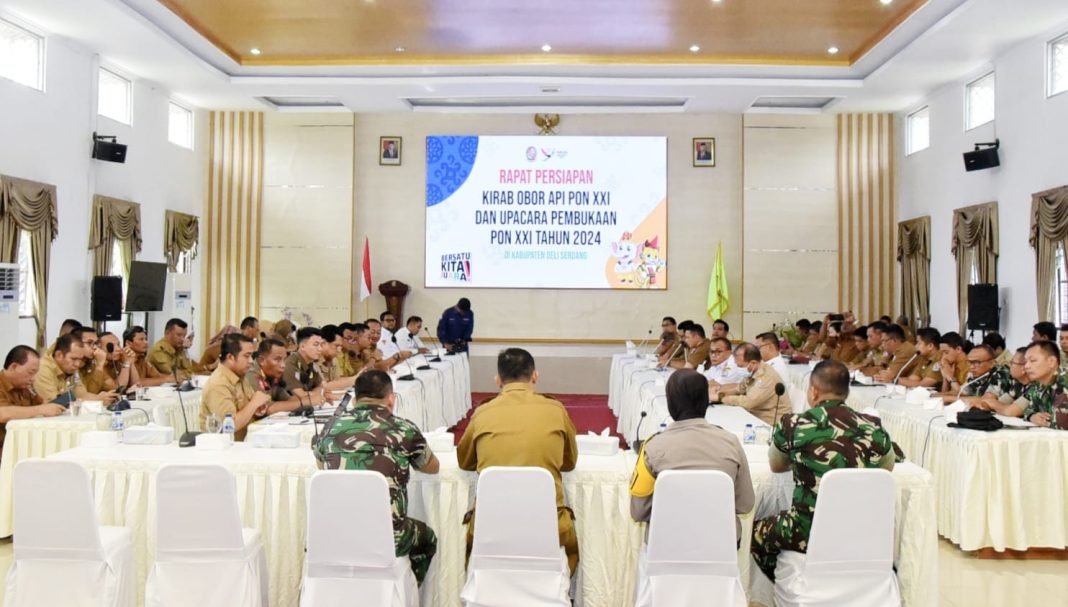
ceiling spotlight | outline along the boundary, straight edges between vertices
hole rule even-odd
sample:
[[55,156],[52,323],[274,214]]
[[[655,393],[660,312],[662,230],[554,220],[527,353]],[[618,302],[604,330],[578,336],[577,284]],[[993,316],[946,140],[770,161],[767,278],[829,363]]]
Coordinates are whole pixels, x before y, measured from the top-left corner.
[[717,3],[717,4],[722,2],[722,0],[712,0],[713,3]]
[[258,48],[251,48],[249,52],[253,55],[260,55],[262,51]]
[[689,47],[690,52],[696,53],[696,52],[700,51],[700,46],[699,46],[695,44]]
[[839,48],[835,46],[832,46],[827,49],[828,53],[833,55],[838,53],[839,52]]
[[406,51],[406,48],[402,46],[399,46],[395,47],[394,51],[398,53],[402,53]]
[[888,5],[892,3],[894,1],[892,0],[880,0],[880,3],[884,5]]
[[551,45],[547,44],[543,44],[540,49],[544,52],[550,52],[552,49]]

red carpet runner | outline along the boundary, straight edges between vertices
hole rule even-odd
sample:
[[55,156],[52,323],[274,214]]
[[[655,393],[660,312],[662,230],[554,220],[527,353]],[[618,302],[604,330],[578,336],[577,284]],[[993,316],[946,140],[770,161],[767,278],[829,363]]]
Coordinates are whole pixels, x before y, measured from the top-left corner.
[[[563,402],[579,434],[585,434],[592,431],[599,434],[605,427],[609,428],[611,434],[619,438],[616,430],[617,420],[607,405],[607,395],[554,394],[552,396]],[[449,430],[454,433],[457,444],[470,418],[470,412],[468,417],[462,420]],[[472,393],[472,399],[475,406],[493,397],[495,393]],[[625,446],[621,438],[621,448]]]

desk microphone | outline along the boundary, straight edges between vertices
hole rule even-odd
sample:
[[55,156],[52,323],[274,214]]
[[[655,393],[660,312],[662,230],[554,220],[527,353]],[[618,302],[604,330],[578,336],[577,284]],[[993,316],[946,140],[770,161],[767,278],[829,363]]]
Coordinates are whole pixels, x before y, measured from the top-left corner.
[[897,375],[892,382],[892,385],[897,385],[898,382],[901,376],[904,372],[909,366],[916,357],[919,356],[919,352],[916,352],[905,364],[899,371]]
[[644,345],[651,339],[653,333],[653,329],[649,329],[646,337],[642,340],[639,343],[635,349],[636,356],[639,358],[641,357],[641,350]]
[[[435,349],[435,356],[427,362],[441,362],[440,353],[441,346],[439,340],[439,347]],[[433,344],[433,337],[429,331],[427,327],[424,326],[423,329],[426,333],[432,344]]]
[[966,387],[971,385],[986,377],[991,372],[989,371],[983,374],[968,381],[960,387],[960,389],[957,394],[955,401],[960,399],[960,397]]
[[646,411],[641,411],[640,415],[640,419],[635,432],[635,439],[632,444],[632,448],[635,452],[639,452],[644,441],[640,440],[640,430],[641,426],[645,419],[648,414]]
[[[184,402],[182,398],[181,390],[176,389],[180,405],[180,408],[185,426],[186,431],[179,437],[179,447],[181,448],[194,446],[196,441],[196,436],[202,432],[191,431],[185,411],[184,406]],[[178,382],[177,368],[173,368],[173,373],[176,383]]]
[[658,369],[662,369],[666,367],[674,357],[675,355],[684,344],[680,341],[673,351],[669,354],[665,360],[665,365]]
[[418,354],[424,358],[425,364],[416,367],[416,370],[420,370],[423,371],[432,369],[432,366],[429,364],[430,362],[425,353],[420,353]]
[[779,410],[778,410],[781,398],[785,393],[785,388],[784,384],[780,382],[775,384],[774,391],[777,397],[776,402],[776,407],[775,411],[777,418],[779,415]]
[[409,373],[405,375],[395,378],[399,381],[412,381],[416,379],[414,375],[414,371],[411,364],[409,359],[405,358],[404,361],[408,367]]

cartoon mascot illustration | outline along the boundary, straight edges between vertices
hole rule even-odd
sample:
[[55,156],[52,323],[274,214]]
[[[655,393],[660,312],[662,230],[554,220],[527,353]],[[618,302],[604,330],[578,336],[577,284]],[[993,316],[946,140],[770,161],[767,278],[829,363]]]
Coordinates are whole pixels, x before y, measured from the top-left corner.
[[656,284],[657,274],[666,266],[666,262],[661,258],[658,242],[658,235],[651,240],[644,241],[640,254],[640,263],[638,268],[637,283],[640,288],[653,288]]
[[638,249],[636,243],[632,241],[632,234],[629,232],[624,232],[620,240],[611,244],[613,255],[617,259],[614,270],[617,278],[622,285],[637,285],[639,268],[638,263]]

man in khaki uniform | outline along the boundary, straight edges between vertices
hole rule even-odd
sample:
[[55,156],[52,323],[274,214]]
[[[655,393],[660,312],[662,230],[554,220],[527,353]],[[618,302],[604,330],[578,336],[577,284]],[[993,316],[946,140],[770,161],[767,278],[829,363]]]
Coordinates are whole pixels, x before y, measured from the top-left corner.
[[868,351],[867,334],[867,326],[861,326],[850,332],[843,333],[840,342],[840,347],[834,354],[833,358],[844,364],[848,367],[854,364],[859,364]]
[[353,386],[356,373],[352,373],[347,375],[343,374],[339,364],[340,359],[344,356],[342,349],[342,338],[338,326],[328,325],[321,329],[323,344],[321,350],[321,357],[319,365],[323,373],[325,391],[341,391]]
[[224,337],[221,352],[220,364],[211,375],[202,394],[200,417],[201,428],[205,428],[207,415],[212,414],[221,421],[230,413],[233,417],[236,430],[234,440],[243,440],[246,434],[248,425],[257,417],[261,417],[267,414],[270,399],[267,393],[255,390],[244,378],[251,367],[253,354],[253,341],[241,334],[232,334]]
[[191,378],[194,374],[193,364],[187,354],[185,347],[188,326],[186,322],[177,318],[172,318],[166,323],[164,337],[155,343],[147,355],[148,362],[162,375],[172,377],[177,373],[179,380],[183,381]]
[[903,374],[898,381],[898,385],[910,388],[917,387],[937,387],[941,385],[942,377],[940,368],[941,354],[939,347],[941,336],[937,329],[931,328],[924,328],[917,331],[917,344],[916,349],[919,355],[917,364],[913,366],[907,377]]
[[139,379],[133,365],[137,357],[132,349],[119,347],[118,337],[110,332],[100,334],[100,351],[103,355],[102,364],[96,365],[96,369],[89,374],[82,373],[82,382],[88,391],[98,393],[112,391],[123,393],[132,386],[139,384]]
[[[534,388],[538,378],[533,357],[525,350],[510,347],[498,355],[496,383],[502,389],[498,396],[476,408],[457,448],[457,459],[461,469],[479,471],[492,466],[530,466],[544,468],[555,478],[559,540],[566,553],[570,570],[574,575],[579,557],[573,511],[565,505],[561,472],[574,470],[578,455],[574,425],[563,405],[557,400],[535,393]],[[473,541],[474,519],[472,515],[468,521],[467,552],[469,556]]]
[[292,394],[305,398],[322,395],[323,374],[317,363],[321,357],[323,340],[319,329],[312,327],[303,327],[297,331],[297,350],[289,355],[285,362],[283,377],[286,387]]
[[48,417],[62,414],[65,410],[62,406],[51,403],[44,403],[40,396],[35,393],[32,387],[40,366],[40,358],[35,350],[27,346],[15,346],[8,354],[4,362],[4,368],[0,373],[0,451],[1,453],[6,430],[6,422],[14,420],[41,416]]
[[915,346],[907,341],[903,328],[895,324],[888,327],[884,334],[882,344],[884,349],[891,358],[886,369],[876,374],[875,379],[879,381],[888,383],[909,376],[919,363],[921,358]]
[[709,353],[711,346],[711,341],[707,339],[702,325],[693,322],[686,330],[683,340],[686,347],[684,356],[680,359],[675,359],[669,362],[669,366],[676,368],[696,369],[702,365],[710,366]]
[[157,386],[173,381],[173,377],[164,376],[149,363],[147,357],[149,346],[145,329],[139,326],[133,326],[123,332],[123,341],[124,349],[130,349],[135,355],[135,359],[132,364],[132,368],[136,373],[139,385],[149,387]]
[[885,324],[880,321],[876,321],[869,325],[867,329],[867,341],[869,348],[865,356],[860,361],[848,366],[850,371],[860,370],[866,375],[873,376],[877,373],[885,369],[889,358],[886,354],[882,347],[882,343],[883,335],[887,328]]
[[[665,387],[668,410],[674,422],[664,430],[647,440],[641,447],[630,485],[630,510],[632,518],[638,522],[648,522],[651,515],[656,480],[660,472],[668,470],[721,470],[733,480],[736,514],[743,514],[753,510],[755,499],[747,458],[741,444],[734,434],[706,421],[707,397],[707,386],[704,376],[689,370],[679,370],[671,375]],[[737,535],[741,537],[741,523],[736,520]]]
[[682,357],[682,348],[678,347],[681,340],[676,320],[671,316],[663,318],[661,326],[662,330],[659,343],[655,350],[655,355],[660,359],[666,357],[674,352],[674,357]]
[[721,400],[724,404],[743,407],[769,425],[774,427],[781,416],[791,411],[792,407],[788,392],[784,392],[780,397],[776,392],[776,385],[782,384],[785,389],[786,384],[775,370],[769,365],[762,361],[760,349],[752,344],[741,344],[735,348],[735,357],[737,364],[750,372],[750,376],[741,382],[736,389],[722,392],[716,389],[709,390],[709,396],[713,401]]
[[40,360],[40,368],[33,381],[33,389],[44,402],[50,402],[61,396],[65,402],[73,398],[78,398],[77,393],[87,393],[80,383],[77,372],[81,362],[78,353],[81,345],[69,334],[60,337],[55,341],[53,354],[47,356]]
[[957,332],[949,332],[942,335],[939,346],[942,355],[940,363],[942,376],[941,393],[945,396],[956,396],[960,389],[967,381],[969,370],[967,362],[967,357],[964,351],[964,340]]

